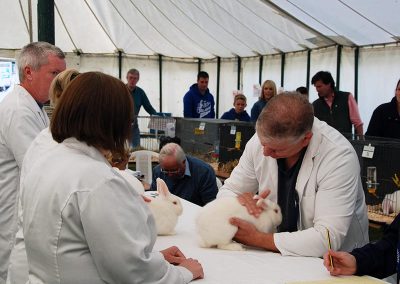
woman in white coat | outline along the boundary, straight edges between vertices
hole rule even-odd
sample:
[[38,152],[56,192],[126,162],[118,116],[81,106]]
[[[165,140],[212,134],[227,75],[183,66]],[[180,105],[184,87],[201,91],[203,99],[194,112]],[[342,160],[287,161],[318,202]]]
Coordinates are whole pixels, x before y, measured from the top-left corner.
[[23,224],[29,267],[29,280],[34,283],[187,283],[196,278],[203,277],[202,266],[195,260],[187,259],[175,246],[159,253],[152,251],[156,236],[154,220],[143,200],[122,177],[110,165],[105,157],[110,152],[123,154],[125,150],[125,142],[130,136],[130,122],[133,114],[132,101],[125,85],[120,81],[110,76],[96,72],[88,72],[80,75],[69,84],[53,116],[51,127],[52,136],[59,144],[52,148],[36,160],[34,168],[25,175],[22,202],[24,203]]

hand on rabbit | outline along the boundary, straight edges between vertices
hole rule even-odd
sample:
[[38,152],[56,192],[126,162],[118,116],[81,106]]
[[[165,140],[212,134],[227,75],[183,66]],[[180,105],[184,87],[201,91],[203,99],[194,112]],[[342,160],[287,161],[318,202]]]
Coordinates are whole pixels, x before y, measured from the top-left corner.
[[171,264],[178,265],[184,260],[186,259],[186,258],[182,252],[180,251],[178,247],[174,246],[173,246],[161,251],[160,251],[163,255],[166,261],[167,261]]
[[254,225],[239,218],[234,217],[230,219],[230,223],[238,228],[238,229],[234,237],[234,240],[245,245],[257,247],[264,248],[271,251],[280,251],[276,247],[273,240],[273,233],[263,233],[257,230],[257,229]]
[[246,207],[249,214],[254,216],[257,218],[259,217],[264,208],[257,205],[258,198],[259,199],[266,199],[270,193],[270,190],[266,189],[268,190],[262,191],[259,195],[255,195],[252,193],[247,192],[242,194],[237,197],[240,204]]

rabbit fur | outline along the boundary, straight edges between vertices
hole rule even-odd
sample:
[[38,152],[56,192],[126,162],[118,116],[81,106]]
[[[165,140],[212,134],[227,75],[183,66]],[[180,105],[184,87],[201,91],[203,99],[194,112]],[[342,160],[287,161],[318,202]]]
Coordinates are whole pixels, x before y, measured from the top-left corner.
[[400,190],[398,190],[391,194],[386,194],[385,197],[382,202],[382,209],[384,214],[386,214],[386,215],[394,212],[395,213],[399,213],[400,211]]
[[196,220],[196,225],[199,237],[199,242],[200,246],[205,248],[214,247],[227,250],[245,250],[241,244],[231,241],[236,233],[238,228],[230,224],[229,219],[233,217],[237,217],[254,224],[257,229],[262,232],[275,232],[277,226],[282,222],[282,217],[280,207],[275,203],[267,199],[262,199],[258,198],[257,205],[264,208],[264,210],[258,218],[256,218],[248,213],[246,207],[240,204],[236,197],[221,197],[209,203],[201,209]]
[[151,197],[151,202],[147,203],[154,217],[158,235],[171,235],[175,234],[175,230],[174,230],[178,220],[178,218],[182,213],[183,209],[180,201],[178,197],[170,193],[166,184],[163,179],[157,178],[156,182],[157,184],[157,188],[158,196],[154,198]]

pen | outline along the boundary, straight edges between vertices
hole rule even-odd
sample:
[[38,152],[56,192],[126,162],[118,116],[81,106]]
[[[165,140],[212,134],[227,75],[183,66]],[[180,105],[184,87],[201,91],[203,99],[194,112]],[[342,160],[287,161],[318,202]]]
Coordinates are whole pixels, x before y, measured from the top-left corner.
[[[327,239],[328,243],[328,248],[330,251],[331,247],[331,244],[329,230],[326,228]],[[329,253],[329,257],[331,268],[334,268],[332,256]]]

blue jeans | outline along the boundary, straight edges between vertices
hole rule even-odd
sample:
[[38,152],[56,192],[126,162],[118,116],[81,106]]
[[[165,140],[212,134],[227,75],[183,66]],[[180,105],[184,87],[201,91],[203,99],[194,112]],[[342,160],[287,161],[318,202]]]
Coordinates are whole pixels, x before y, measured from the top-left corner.
[[140,131],[137,123],[133,123],[132,125],[131,132],[132,130],[131,146],[132,148],[139,147],[140,145]]

